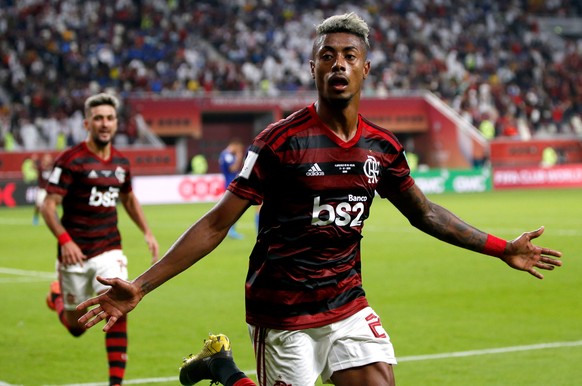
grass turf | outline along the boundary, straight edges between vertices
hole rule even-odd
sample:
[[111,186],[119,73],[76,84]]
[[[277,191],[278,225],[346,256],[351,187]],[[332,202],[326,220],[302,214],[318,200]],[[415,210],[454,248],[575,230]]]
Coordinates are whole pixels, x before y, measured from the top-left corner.
[[[525,273],[512,270],[496,259],[450,246],[416,231],[389,203],[377,199],[364,228],[363,251],[364,283],[369,299],[392,338],[400,363],[394,368],[398,386],[439,385],[576,385],[582,374],[582,284],[580,277],[582,262],[577,255],[581,248],[582,220],[581,189],[504,191],[475,194],[447,194],[431,196],[434,201],[446,207],[476,227],[508,239],[544,224],[546,232],[534,243],[560,250],[564,253],[564,267],[552,272],[544,272],[546,278],[540,281]],[[0,347],[0,384],[37,385],[106,385],[107,369],[101,324],[77,339],[69,336],[43,302],[54,273],[56,241],[44,225],[32,226],[32,208],[0,209],[0,293],[2,300]],[[211,255],[149,295],[129,317],[129,358],[125,384],[156,385],[177,385],[177,370],[183,356],[198,351],[209,332],[228,334],[233,344],[235,357],[241,369],[254,371],[254,361],[244,319],[244,283],[247,259],[254,237],[254,211],[249,210],[240,221],[237,228],[245,237],[244,241],[226,239]],[[211,204],[146,206],[144,210],[163,251],[194,221],[210,208]],[[147,268],[150,260],[142,235],[121,209],[120,223],[125,251],[130,261],[130,278],[134,277]]]

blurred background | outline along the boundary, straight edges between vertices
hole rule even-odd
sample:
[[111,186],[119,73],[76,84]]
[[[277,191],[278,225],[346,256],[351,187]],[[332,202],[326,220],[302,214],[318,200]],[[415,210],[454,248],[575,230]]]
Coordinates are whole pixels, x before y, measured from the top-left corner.
[[[97,92],[115,93],[122,102],[115,145],[132,161],[133,189],[146,211],[163,251],[224,192],[224,180],[219,171],[218,156],[234,137],[247,144],[269,124],[315,101],[316,94],[309,70],[314,26],[332,14],[355,11],[369,23],[371,72],[365,83],[360,111],[369,120],[394,132],[404,145],[415,181],[426,194],[440,194],[438,201],[479,226],[507,238],[538,225],[548,226],[542,243],[563,251],[567,267],[548,275],[543,284],[483,259],[459,264],[467,253],[427,239],[422,243],[388,202],[374,204],[380,214],[366,224],[368,295],[390,326],[400,356],[397,377],[402,385],[574,385],[582,376],[580,361],[582,310],[580,283],[580,190],[582,186],[582,0],[362,0],[350,2],[339,0],[0,0],[0,246],[0,279],[4,309],[0,339],[0,355],[0,384],[60,384],[97,386],[107,364],[102,359],[102,334],[97,328],[81,340],[71,340],[43,304],[49,282],[54,278],[54,236],[40,224],[34,209],[36,194],[60,151],[85,139],[83,101]],[[239,224],[245,240],[227,240],[212,258],[151,296],[132,320],[132,357],[126,384],[176,384],[180,357],[196,349],[208,332],[228,332],[235,344],[242,369],[254,369],[254,359],[242,316],[244,307],[241,292],[247,255],[256,232],[253,212],[248,212]],[[142,235],[121,211],[125,250],[132,259],[130,277],[147,268]],[[215,278],[221,277],[221,290],[215,290]],[[386,245],[394,244],[398,260]],[[458,356],[464,353],[477,354],[473,359]],[[492,349],[507,355],[488,356]]]
[[233,136],[247,143],[266,125],[316,100],[309,68],[314,26],[332,14],[355,11],[370,24],[372,74],[364,85],[361,113],[372,121],[395,132],[408,151],[414,172],[428,173],[427,189],[456,170],[478,170],[476,178],[486,179],[485,188],[506,187],[502,181],[529,178],[522,168],[567,168],[554,175],[518,183],[544,185],[565,175],[566,185],[582,185],[582,111],[582,1],[574,0],[459,1],[455,0],[375,1],[332,1],[240,0],[236,1],[124,0],[113,2],[66,0],[0,0],[0,183],[14,183],[18,203],[26,193],[17,182],[27,178],[25,162],[36,166],[46,152],[55,157],[61,150],[84,139],[82,104],[87,96],[102,91],[114,93],[122,100],[119,131],[114,143],[132,160],[134,175],[173,175],[218,173],[218,155]]

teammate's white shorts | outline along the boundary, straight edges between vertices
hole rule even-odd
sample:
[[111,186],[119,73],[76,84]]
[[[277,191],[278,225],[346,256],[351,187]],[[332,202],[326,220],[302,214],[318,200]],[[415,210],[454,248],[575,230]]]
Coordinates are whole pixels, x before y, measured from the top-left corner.
[[46,190],[41,188],[37,188],[37,190],[35,198],[35,205],[39,208],[43,205],[44,199],[45,199],[47,195],[47,191]]
[[74,310],[79,303],[92,297],[98,293],[103,292],[109,288],[96,280],[97,275],[107,278],[117,277],[122,279],[127,280],[128,276],[127,265],[127,257],[123,254],[122,250],[111,250],[89,259],[80,264],[70,265],[66,265],[62,264],[57,261],[57,271],[60,277],[61,291],[63,298],[65,310]]
[[347,319],[323,327],[294,331],[269,329],[249,325],[249,332],[252,340],[256,358],[258,383],[262,386],[282,385],[305,386],[313,386],[320,375],[323,383],[331,383],[330,378],[335,371],[357,367],[378,362],[397,364],[392,343],[388,335],[381,325],[380,320],[371,307],[367,307]]

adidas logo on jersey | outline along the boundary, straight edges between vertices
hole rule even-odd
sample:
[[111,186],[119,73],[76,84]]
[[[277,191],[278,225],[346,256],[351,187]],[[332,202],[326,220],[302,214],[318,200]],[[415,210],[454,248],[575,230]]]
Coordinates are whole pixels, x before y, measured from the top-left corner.
[[308,171],[307,170],[306,176],[322,176],[325,174],[316,162],[315,165],[314,163]]
[[95,170],[91,170],[91,171],[88,176],[88,178],[97,178],[99,177],[96,171]]

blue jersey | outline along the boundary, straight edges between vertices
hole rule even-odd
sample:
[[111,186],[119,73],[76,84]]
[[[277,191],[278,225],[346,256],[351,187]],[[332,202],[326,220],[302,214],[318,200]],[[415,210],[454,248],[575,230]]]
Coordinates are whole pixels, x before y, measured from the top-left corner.
[[232,166],[236,161],[236,155],[226,149],[220,153],[219,158],[219,164],[221,173],[224,175],[225,181],[225,188],[236,178],[239,170],[231,171]]

